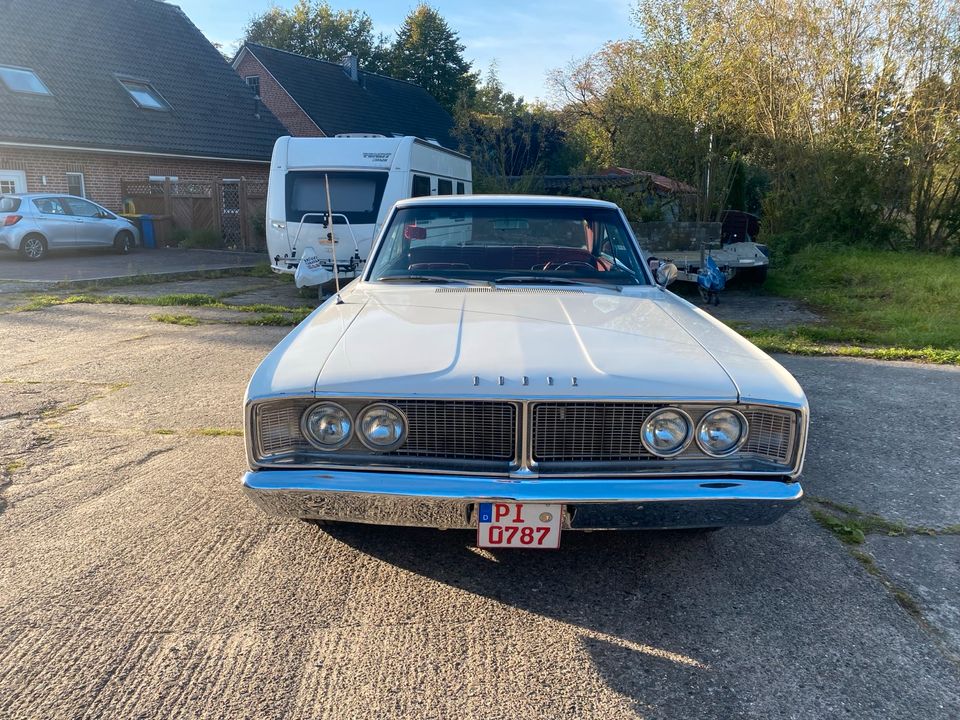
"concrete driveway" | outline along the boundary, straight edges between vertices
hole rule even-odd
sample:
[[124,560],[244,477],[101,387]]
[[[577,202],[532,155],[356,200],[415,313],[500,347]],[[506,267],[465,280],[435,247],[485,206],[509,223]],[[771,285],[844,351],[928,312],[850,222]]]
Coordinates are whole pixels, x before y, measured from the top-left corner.
[[66,281],[87,281],[161,273],[175,273],[255,266],[268,261],[266,254],[205,250],[190,250],[174,248],[152,250],[140,249],[126,255],[118,255],[108,249],[100,250],[66,250],[53,253],[45,260],[34,262],[24,260],[16,253],[0,252],[0,282],[12,282],[38,284],[49,284]]
[[[184,327],[152,321],[156,307],[71,305],[1,315],[0,380],[0,714],[5,718],[719,718],[958,718],[960,685],[956,535],[870,535],[860,550],[877,565],[870,568],[811,518],[809,503],[770,527],[698,535],[675,532],[567,534],[558,553],[478,552],[471,533],[343,525],[329,529],[265,517],[241,496],[237,479],[245,467],[239,405],[250,371],[287,330],[211,324]],[[921,526],[958,524],[956,417],[960,416],[957,369],[825,359],[783,358],[810,393],[814,420],[805,485],[809,492]],[[915,601],[916,613],[907,611],[894,589]]]

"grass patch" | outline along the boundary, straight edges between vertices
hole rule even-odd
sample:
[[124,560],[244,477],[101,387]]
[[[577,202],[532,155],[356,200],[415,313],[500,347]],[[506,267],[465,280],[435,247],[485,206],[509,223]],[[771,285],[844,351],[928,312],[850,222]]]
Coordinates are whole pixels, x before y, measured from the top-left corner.
[[148,274],[83,282],[67,281],[55,284],[51,287],[57,289],[68,289],[78,292],[94,291],[107,288],[150,285],[155,284],[191,280],[216,279],[228,277],[271,277],[275,275],[270,269],[270,264],[265,262],[253,267],[243,268],[232,268],[217,270],[190,271],[171,273]]
[[25,312],[42,310],[51,306],[78,304],[109,304],[172,307],[203,307],[249,313],[268,313],[273,314],[290,313],[305,317],[313,308],[295,307],[267,304],[234,305],[225,303],[220,299],[209,294],[191,293],[178,293],[147,297],[124,295],[100,295],[85,293],[66,296],[38,295],[25,304],[15,308],[14,312]]
[[[810,246],[789,257],[778,267],[772,268],[765,286],[766,292],[803,301],[825,316],[829,322],[823,326],[798,328],[793,341],[793,347],[839,345],[858,346],[867,354],[856,356],[884,359],[907,359],[958,364],[960,337],[960,257],[829,246]],[[953,354],[937,355],[935,350],[952,350]],[[908,357],[909,351],[919,351],[920,355]],[[881,349],[890,353],[876,356]],[[853,354],[853,347],[846,354]]]
[[179,315],[169,314],[158,314],[152,316],[152,320],[163,323],[185,326],[196,326],[200,324],[199,319],[193,316],[180,314]]
[[[822,342],[823,335],[842,335],[824,328],[797,327],[786,331],[768,330],[757,331],[733,328],[765,352],[812,356],[834,356],[864,358],[879,360],[896,360],[948,365],[960,365],[960,350],[933,347],[915,348],[898,346],[884,347],[868,347],[852,344],[843,344],[839,341]],[[856,342],[848,337],[847,342]]]
[[243,437],[243,431],[236,429],[214,428],[202,428],[193,431],[193,434],[211,437]]
[[960,534],[960,525],[953,525],[940,528],[921,526],[911,526],[899,521],[891,521],[872,513],[866,513],[852,505],[815,497],[807,497],[808,501],[817,505],[810,510],[818,523],[835,534],[847,544],[861,544],[869,534],[883,534],[888,536],[925,535],[935,536]]
[[21,461],[13,461],[4,466],[4,471],[7,476],[11,475],[25,467],[25,462]]
[[295,312],[288,315],[277,313],[273,313],[261,315],[243,321],[243,324],[255,326],[296,326],[301,322],[309,315],[310,311]]

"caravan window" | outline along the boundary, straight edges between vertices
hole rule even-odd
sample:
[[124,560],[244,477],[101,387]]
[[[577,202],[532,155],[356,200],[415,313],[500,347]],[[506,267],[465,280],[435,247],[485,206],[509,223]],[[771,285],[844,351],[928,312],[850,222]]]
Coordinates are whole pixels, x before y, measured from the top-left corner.
[[[324,218],[313,213],[326,213],[328,208],[325,177],[329,178],[331,206],[334,213],[344,215],[351,224],[359,225],[376,223],[388,176],[387,172],[301,171],[290,171],[286,178],[286,216],[288,222],[300,222],[305,214],[312,213],[304,222],[311,223],[322,223]],[[340,224],[344,222],[342,217],[335,217],[334,222]]]
[[453,195],[453,185],[451,180],[439,179],[438,182],[438,195]]
[[414,175],[411,196],[416,197],[431,196],[431,183],[429,177],[421,175]]

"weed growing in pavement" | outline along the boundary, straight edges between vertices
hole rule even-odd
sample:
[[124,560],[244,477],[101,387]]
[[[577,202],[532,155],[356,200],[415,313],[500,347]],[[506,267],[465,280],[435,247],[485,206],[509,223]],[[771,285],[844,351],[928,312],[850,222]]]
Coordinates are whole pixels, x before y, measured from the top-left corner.
[[192,431],[192,433],[198,435],[212,437],[222,437],[226,436],[233,437],[239,437],[243,435],[243,431],[238,429],[212,428],[203,428]]
[[921,526],[911,526],[899,521],[891,521],[876,514],[864,512],[854,506],[822,498],[808,497],[807,501],[815,504],[819,507],[810,508],[812,515],[821,525],[832,532],[847,544],[862,544],[868,534],[883,534],[889,536],[920,535],[947,535],[960,534],[960,525],[953,525],[940,528]]
[[152,316],[152,320],[163,323],[185,326],[195,326],[200,324],[199,319],[193,316],[187,315],[157,314]]
[[296,326],[308,316],[310,311],[305,311],[289,315],[285,315],[277,313],[267,314],[245,320],[242,324],[256,326]]

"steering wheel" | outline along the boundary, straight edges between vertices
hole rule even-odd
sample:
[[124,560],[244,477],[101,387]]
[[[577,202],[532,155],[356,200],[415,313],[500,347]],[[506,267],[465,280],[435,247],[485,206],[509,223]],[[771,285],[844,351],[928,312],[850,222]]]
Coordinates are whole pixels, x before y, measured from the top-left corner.
[[548,262],[544,264],[543,269],[544,271],[557,270],[562,270],[565,268],[583,267],[593,271],[597,270],[596,266],[584,261],[569,261],[565,262],[559,263]]

